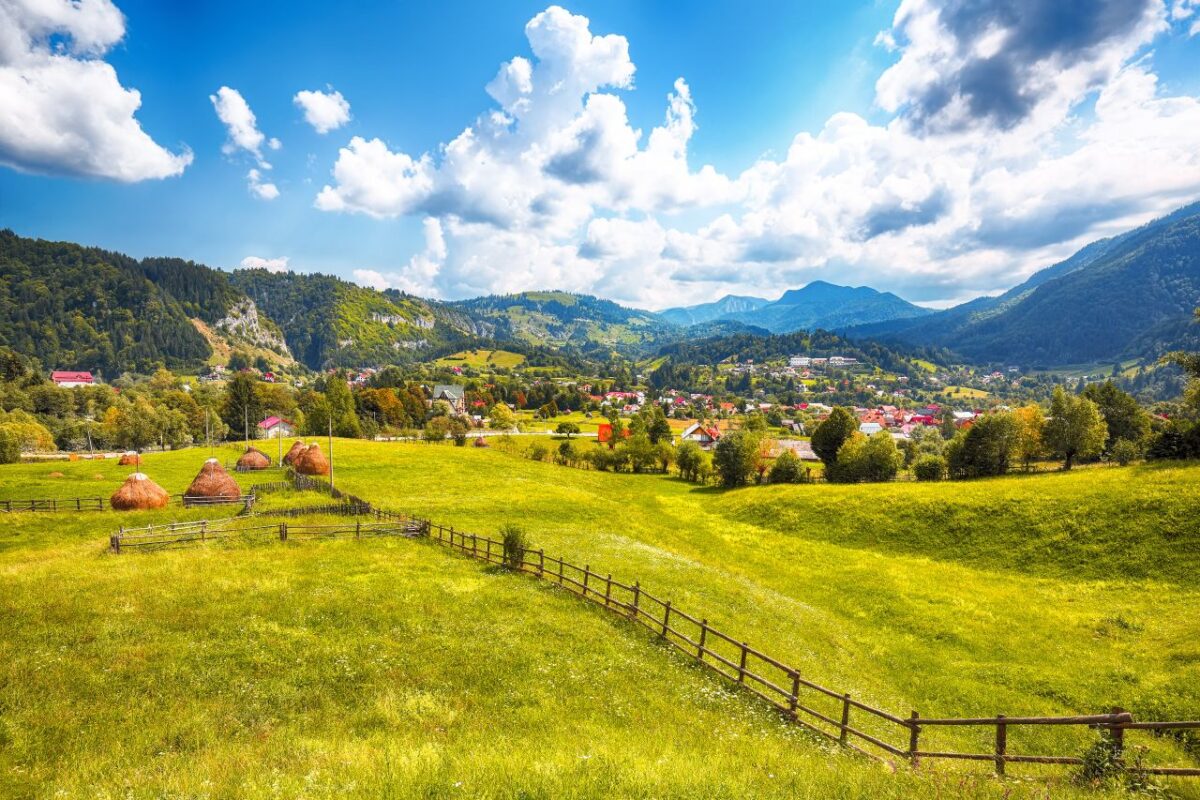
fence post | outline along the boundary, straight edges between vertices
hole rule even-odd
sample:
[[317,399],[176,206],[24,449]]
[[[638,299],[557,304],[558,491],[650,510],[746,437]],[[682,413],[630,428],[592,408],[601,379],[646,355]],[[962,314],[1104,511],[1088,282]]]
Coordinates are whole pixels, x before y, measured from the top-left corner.
[[740,656],[738,672],[738,683],[744,683],[746,668],[748,653],[748,643],[742,642],[740,646]]
[[611,574],[608,574],[606,581],[605,600],[605,605],[607,609],[610,605],[612,583],[611,578]]
[[491,548],[492,540],[489,538],[485,538],[485,560],[490,563],[492,554],[491,553]]
[[287,526],[286,522],[281,522],[279,528],[279,532],[280,542],[287,542]]
[[640,613],[640,582],[635,582],[633,591],[634,591],[632,614],[633,619],[637,620]]
[[558,563],[558,581],[561,587],[564,581],[564,576],[563,572],[564,568],[564,563],[562,558],[559,558]]
[[356,518],[355,538],[361,538],[361,520]]
[[478,538],[476,534],[471,534],[472,538],[472,557],[478,559],[477,537]]
[[847,742],[848,734],[848,725],[851,706],[850,699],[850,693],[843,694],[843,704],[840,727],[839,740],[843,745]]
[[81,500],[80,498],[76,498],[76,509],[77,511],[81,510]]
[[918,723],[919,717],[919,712],[912,710],[909,721],[910,735],[908,753],[911,762],[914,767],[918,764],[919,741],[920,727]]
[[[201,540],[205,542],[206,536],[206,528],[207,520],[203,520],[201,523]],[[174,524],[172,524],[172,529],[174,532]]]
[[538,574],[539,578],[544,576],[544,549],[539,549],[539,557]]
[[665,638],[667,636],[669,628],[669,621],[672,603],[671,601],[666,601],[664,608],[664,616],[662,626],[661,636]]
[[120,552],[121,539],[124,529],[122,525],[118,534],[113,535],[110,539],[110,544],[114,553],[119,554]]
[[702,619],[698,646],[697,651],[697,659],[703,661],[704,654],[708,630],[708,626],[707,619]]
[[[1113,749],[1113,756],[1115,764],[1122,769],[1124,768],[1124,728],[1109,728]],[[1125,713],[1125,709],[1118,707],[1113,707],[1112,714],[1117,715]]]
[[995,771],[998,776],[1004,776],[1005,772],[1005,758],[1007,743],[1007,726],[1004,721],[1005,715],[1001,714],[996,716],[999,721],[996,726],[995,745]]

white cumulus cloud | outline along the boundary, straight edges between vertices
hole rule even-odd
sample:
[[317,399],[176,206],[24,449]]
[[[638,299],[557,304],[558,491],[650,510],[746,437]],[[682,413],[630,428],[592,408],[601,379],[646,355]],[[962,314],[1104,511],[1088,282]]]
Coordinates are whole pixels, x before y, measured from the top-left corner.
[[261,199],[268,200],[276,199],[280,193],[277,187],[274,183],[263,180],[262,174],[257,168],[251,168],[247,174],[248,190],[255,196]]
[[178,176],[194,159],[186,147],[176,154],[160,146],[143,130],[134,115],[142,102],[140,92],[122,86],[114,69],[102,57],[125,36],[124,15],[108,0],[0,0],[0,164],[27,172],[78,177],[94,177],[129,182]]
[[257,256],[246,256],[240,263],[241,268],[246,269],[263,269],[269,272],[278,273],[288,272],[290,270],[289,265],[289,257],[264,258]]
[[305,120],[320,134],[325,134],[342,126],[351,120],[350,106],[341,93],[330,88],[330,92],[301,90],[294,96],[293,101],[304,113]]
[[277,138],[268,138],[258,129],[256,117],[249,105],[240,92],[227,86],[221,86],[214,95],[210,95],[210,100],[219,119],[226,127],[228,139],[222,150],[229,156],[241,150],[251,154],[262,168],[270,170],[271,166],[263,157],[264,146],[276,151],[282,146]]
[[426,219],[426,246],[399,269],[356,272],[360,282],[449,297],[550,287],[593,292],[653,308],[711,299],[729,291],[769,296],[818,278],[891,290],[914,300],[937,303],[1005,289],[1088,241],[1145,221],[1200,196],[1200,97],[1165,93],[1153,70],[1150,45],[1164,35],[1188,35],[1198,0],[1091,0],[1077,7],[1050,0],[902,0],[890,27],[875,40],[895,58],[876,83],[876,105],[890,116],[878,125],[851,111],[834,113],[817,132],[797,132],[781,157],[765,157],[734,175],[688,163],[699,114],[692,86],[681,77],[669,89],[662,121],[647,133],[631,124],[621,92],[632,90],[636,69],[624,36],[593,34],[588,19],[552,5],[524,27],[530,52],[503,62],[485,90],[496,103],[443,145],[424,154],[395,151],[383,139],[355,136],[339,152],[330,181],[315,198],[318,209],[384,218],[419,214]]

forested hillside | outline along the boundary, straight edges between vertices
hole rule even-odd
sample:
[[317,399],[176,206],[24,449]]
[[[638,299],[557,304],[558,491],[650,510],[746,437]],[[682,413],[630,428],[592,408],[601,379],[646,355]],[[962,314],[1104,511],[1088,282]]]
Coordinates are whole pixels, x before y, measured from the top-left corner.
[[388,295],[326,275],[270,272],[261,270],[238,270],[231,275],[232,285],[253,300],[261,311],[281,326],[288,345],[295,357],[313,369],[341,366],[350,367],[402,363],[469,341],[469,332],[455,328],[429,303],[401,294]]
[[151,371],[158,362],[171,366],[196,365],[208,358],[212,349],[189,320],[189,313],[211,313],[203,308],[208,290],[197,290],[188,308],[149,278],[136,260],[120,254],[74,244],[21,238],[8,229],[0,232],[0,344],[38,359],[48,368],[97,370],[108,376],[125,371]]
[[1200,304],[1200,204],[1194,204],[1133,231],[1088,245],[1070,258],[1035,274],[1026,282],[996,298],[983,298],[921,319],[851,327],[846,332],[852,336],[945,347],[971,362],[1006,362],[1030,366],[1054,366],[1139,358],[1153,359],[1167,350],[1186,345],[1194,334],[1187,325],[1193,308]]

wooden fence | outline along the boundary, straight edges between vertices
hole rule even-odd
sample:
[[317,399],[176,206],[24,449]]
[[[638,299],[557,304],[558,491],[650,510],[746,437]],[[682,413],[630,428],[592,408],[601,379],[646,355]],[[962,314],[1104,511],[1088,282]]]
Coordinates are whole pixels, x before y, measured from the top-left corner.
[[97,497],[77,498],[24,499],[18,500],[0,500],[0,510],[8,513],[15,512],[46,512],[69,511],[100,510],[105,509],[105,502],[103,498]]
[[110,537],[110,549],[117,554],[140,548],[163,549],[213,542],[232,538],[249,539],[276,539],[284,543],[291,537],[328,537],[351,536],[355,538],[390,535],[413,537],[427,535],[426,523],[387,512],[372,512],[371,516],[378,521],[320,525],[297,525],[284,522],[253,525],[236,525],[232,519],[218,520],[206,520],[131,528],[122,528]]
[[[506,559],[503,542],[424,521],[430,539],[471,557],[493,564],[502,564],[553,583],[645,627],[678,650],[774,706],[802,727],[865,755],[880,758],[880,753],[915,764],[923,760],[947,759],[991,762],[997,774],[1004,775],[1008,764],[1085,765],[1083,756],[1011,753],[1008,743],[1012,729],[1048,726],[1084,728],[1106,733],[1114,763],[1133,773],[1187,777],[1200,777],[1200,767],[1145,766],[1126,762],[1125,731],[1145,730],[1160,736],[1200,728],[1200,721],[1138,722],[1121,708],[1100,714],[1052,717],[1002,716],[982,718],[923,718],[915,710],[904,718],[804,678],[799,670],[710,625],[707,619],[692,615],[644,590],[638,582],[628,583],[536,550],[528,550]],[[952,728],[991,729],[989,752],[961,752],[922,748],[923,735],[932,730]]]
[[[349,502],[305,513],[345,513],[371,517],[377,521],[350,525],[295,526],[284,523],[235,528],[228,521],[183,523],[119,531],[109,542],[114,553],[133,547],[164,547],[256,533],[277,534],[282,542],[292,535],[388,535],[421,536],[473,558],[523,572],[552,583],[643,626],[677,650],[775,707],[797,725],[866,756],[889,761],[960,760],[990,762],[997,774],[1004,775],[1008,764],[1084,766],[1083,755],[1019,753],[1009,749],[1009,736],[1014,730],[1053,727],[1099,732],[1107,738],[1108,756],[1115,767],[1140,774],[1200,778],[1200,767],[1145,766],[1137,759],[1127,759],[1126,731],[1146,731],[1155,736],[1183,737],[1200,728],[1200,721],[1139,722],[1121,708],[1098,714],[1070,716],[998,716],[977,718],[924,718],[914,710],[905,718],[804,678],[800,670],[709,624],[706,618],[695,616],[644,590],[638,582],[629,583],[547,554],[541,549],[506,554],[503,541],[459,531],[416,517],[374,509],[369,502],[331,488],[327,481],[293,474],[291,484],[294,488],[322,491]],[[928,747],[934,730],[969,729],[989,731],[987,752],[964,752]]]

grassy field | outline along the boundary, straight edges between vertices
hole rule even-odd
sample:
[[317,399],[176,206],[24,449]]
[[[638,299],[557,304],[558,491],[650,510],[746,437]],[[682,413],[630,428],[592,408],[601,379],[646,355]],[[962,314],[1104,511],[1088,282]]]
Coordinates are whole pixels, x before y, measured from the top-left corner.
[[513,368],[521,365],[526,360],[524,355],[504,350],[479,349],[473,349],[457,352],[439,359],[435,363],[440,366],[452,367],[457,366],[465,367],[469,366],[478,369],[501,368]]
[[990,396],[988,392],[971,387],[953,385],[955,386],[947,386],[942,392],[943,395],[953,399],[976,400],[986,399]]
[[[327,796],[530,797],[785,797],[1045,796],[1046,784],[987,778],[983,768],[943,765],[911,775],[833,753],[628,625],[544,585],[453,557],[432,545],[408,541],[277,542],[116,557],[102,552],[115,525],[185,518],[179,509],[141,514],[11,515],[0,538],[0,797]],[[588,472],[532,462],[484,448],[337,441],[334,447],[337,485],[397,510],[413,510],[463,529],[491,534],[506,520],[524,524],[537,545],[631,580],[799,667],[809,677],[894,711],[941,715],[1086,712],[1121,704],[1144,716],[1195,718],[1200,707],[1198,466],[1140,467],[940,485],[754,487],[732,492],[700,489],[671,478]],[[0,498],[109,493],[128,470],[108,461],[0,467]],[[173,493],[184,489],[206,453],[185,451],[147,457],[144,469]],[[1087,744],[1013,733],[1012,751]],[[1194,785],[1166,785],[1184,797],[1200,797]],[[1062,782],[1052,784],[1055,797],[1076,794]],[[270,495],[267,504],[306,501]],[[259,472],[242,484],[275,477]]]

